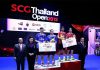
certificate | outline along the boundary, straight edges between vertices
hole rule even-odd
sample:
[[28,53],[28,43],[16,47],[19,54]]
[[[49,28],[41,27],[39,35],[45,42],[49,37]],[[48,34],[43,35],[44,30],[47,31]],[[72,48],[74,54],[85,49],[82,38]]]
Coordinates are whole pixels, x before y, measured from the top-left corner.
[[69,38],[65,39],[67,40],[62,40],[63,48],[72,46],[77,45],[76,38],[75,37],[71,37]]
[[38,43],[39,45],[39,52],[49,52],[56,51],[56,43]]

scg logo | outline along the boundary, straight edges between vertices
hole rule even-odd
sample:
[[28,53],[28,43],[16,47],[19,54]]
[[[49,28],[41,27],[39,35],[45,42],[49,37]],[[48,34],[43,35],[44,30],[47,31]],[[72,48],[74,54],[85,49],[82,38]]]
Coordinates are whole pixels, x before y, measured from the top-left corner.
[[23,12],[27,13],[31,13],[31,7],[29,6],[20,5],[12,4],[11,7],[11,11],[16,12],[17,11],[23,13]]

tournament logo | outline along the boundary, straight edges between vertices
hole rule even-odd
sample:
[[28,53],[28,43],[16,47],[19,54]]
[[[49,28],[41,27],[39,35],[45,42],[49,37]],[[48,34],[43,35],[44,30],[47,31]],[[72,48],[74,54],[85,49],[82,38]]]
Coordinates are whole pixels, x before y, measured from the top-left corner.
[[39,8],[26,5],[27,6],[22,5],[12,4],[11,7],[11,11],[14,12],[26,13],[27,14],[31,13],[32,14],[32,18],[35,20],[40,21],[38,20],[51,21],[58,22],[59,11],[51,11],[45,8],[41,9],[39,9]]

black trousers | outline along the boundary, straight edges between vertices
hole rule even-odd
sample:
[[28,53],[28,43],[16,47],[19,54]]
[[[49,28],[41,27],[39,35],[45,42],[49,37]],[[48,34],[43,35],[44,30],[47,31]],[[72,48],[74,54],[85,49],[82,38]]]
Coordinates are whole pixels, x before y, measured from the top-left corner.
[[79,60],[81,60],[81,69],[83,70],[84,68],[85,60],[86,54],[82,53],[80,54],[79,55]]
[[28,70],[34,70],[35,60],[36,55],[31,55],[33,56],[27,55],[28,65]]
[[24,69],[24,66],[25,58],[16,58],[17,70],[20,70],[20,68],[21,66],[21,70],[25,70]]

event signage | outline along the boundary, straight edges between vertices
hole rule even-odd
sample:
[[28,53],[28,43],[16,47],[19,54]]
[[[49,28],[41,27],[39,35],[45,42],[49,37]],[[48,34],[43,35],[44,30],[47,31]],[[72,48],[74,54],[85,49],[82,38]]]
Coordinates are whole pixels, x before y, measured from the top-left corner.
[[12,19],[8,18],[7,21],[7,30],[10,31],[19,31],[32,32],[40,32],[40,27],[43,27],[44,28],[44,32],[45,32],[49,33],[52,28],[54,31],[54,33],[58,33],[60,30],[60,23],[50,22],[39,21],[27,20],[16,19]]
[[35,20],[39,21],[40,20],[47,21],[51,21],[58,22],[59,11],[51,11],[45,8],[41,9],[40,9],[36,7],[25,5],[27,6],[22,5],[12,4],[11,7],[11,11],[14,12],[27,13],[25,14],[31,13],[32,14],[32,18]]

